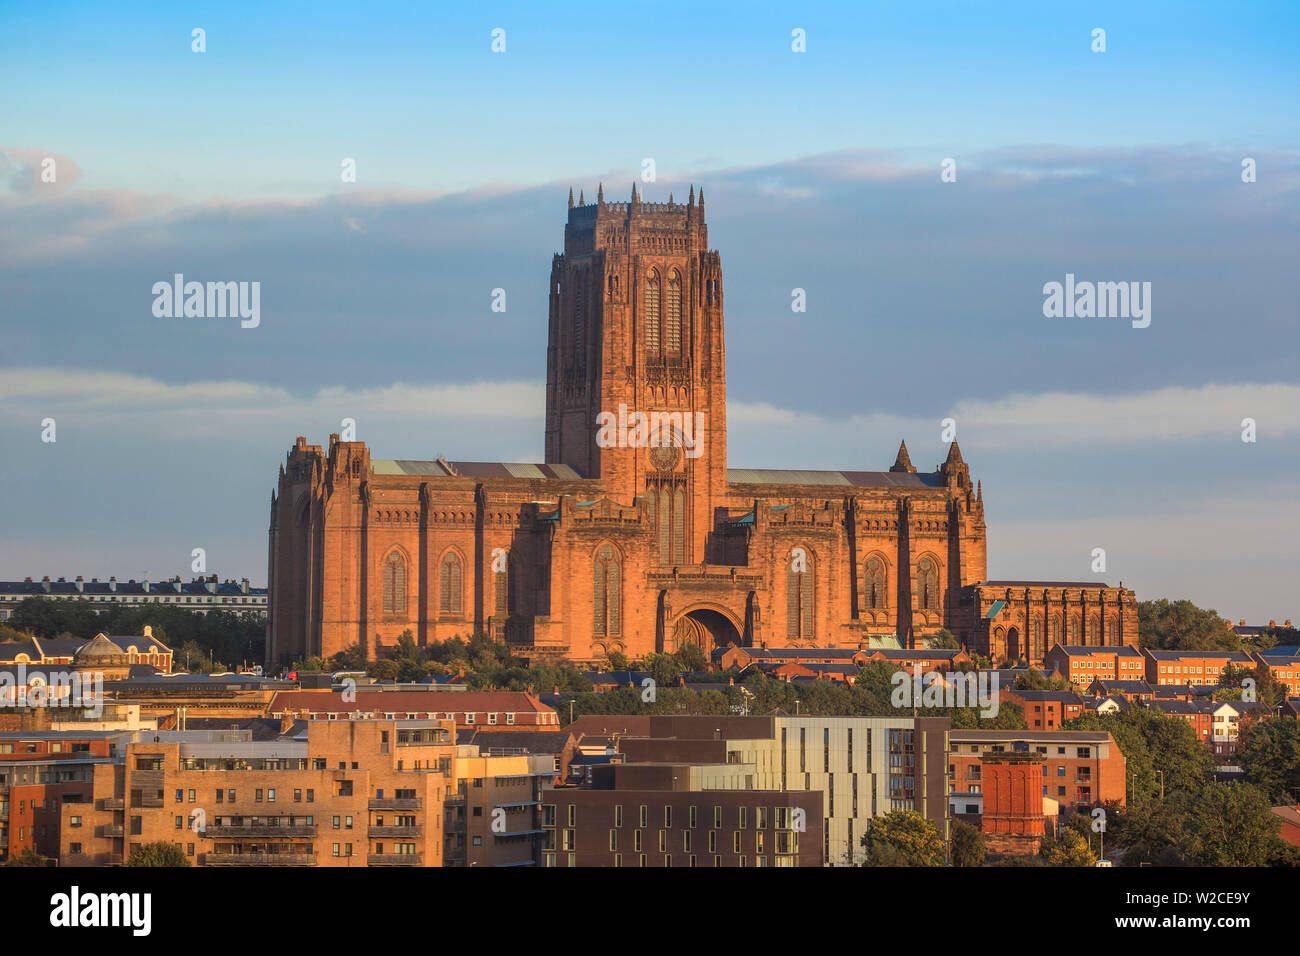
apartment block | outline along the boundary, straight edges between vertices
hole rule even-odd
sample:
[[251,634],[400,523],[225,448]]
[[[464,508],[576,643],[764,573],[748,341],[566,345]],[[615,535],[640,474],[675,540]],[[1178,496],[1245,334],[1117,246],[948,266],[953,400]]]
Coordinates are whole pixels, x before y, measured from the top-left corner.
[[545,794],[541,824],[545,834],[542,853],[544,866],[647,867],[814,867],[822,865],[822,794],[810,791],[779,791],[710,786],[720,774],[736,773],[735,765],[655,764],[612,766],[599,787],[556,789]]
[[454,726],[451,722],[422,720],[310,720],[304,734],[267,741],[251,741],[249,731],[166,731],[138,734],[117,765],[96,766],[92,789],[81,803],[63,802],[60,855],[65,865],[104,865],[124,862],[137,846],[161,840],[174,843],[198,866],[364,866],[368,865],[435,866],[442,865],[444,804],[454,777]]
[[1129,645],[1071,645],[1055,644],[1044,657],[1044,668],[1048,674],[1056,673],[1080,689],[1086,689],[1096,680],[1142,680],[1146,668],[1141,651]]
[[1230,665],[1236,668],[1254,668],[1255,663],[1248,653],[1216,650],[1169,650],[1147,649],[1143,651],[1146,681],[1151,685],[1179,685],[1198,686],[1219,684],[1221,672]]
[[1043,795],[1057,800],[1062,808],[1082,812],[1107,801],[1126,802],[1126,759],[1110,734],[1104,731],[992,730],[950,730],[949,772],[951,792],[956,802],[983,808],[986,757],[997,759],[1007,754],[1030,754],[1041,759],[1041,786]]

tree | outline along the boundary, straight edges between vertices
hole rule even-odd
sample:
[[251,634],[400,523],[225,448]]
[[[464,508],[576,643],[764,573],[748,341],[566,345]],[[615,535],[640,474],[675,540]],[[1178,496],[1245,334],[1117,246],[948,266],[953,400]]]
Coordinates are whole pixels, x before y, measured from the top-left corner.
[[1132,806],[1156,799],[1160,793],[1162,774],[1165,793],[1197,790],[1211,778],[1214,757],[1185,720],[1165,715],[1156,710],[1140,707],[1130,707],[1116,714],[1106,715],[1086,714],[1062,724],[1062,730],[1100,730],[1110,733],[1126,760],[1128,801]]
[[700,646],[692,642],[686,642],[679,647],[673,656],[683,672],[699,671],[706,668],[709,662],[708,657]]
[[649,653],[642,659],[641,668],[649,672],[658,688],[666,688],[676,684],[680,674],[680,667],[675,657],[669,654]]
[[1018,676],[1013,684],[1014,689],[1068,691],[1074,690],[1069,681],[1059,676],[1049,676],[1035,668],[1029,668],[1026,672]]
[[1138,602],[1139,637],[1140,647],[1183,650],[1241,650],[1241,641],[1216,610],[1199,608],[1189,600],[1159,600]]
[[353,671],[364,670],[367,662],[366,653],[359,641],[349,646],[346,650],[338,652],[331,658],[331,663],[335,670],[349,670]]
[[916,811],[908,810],[896,810],[871,819],[867,831],[861,839],[861,844],[867,852],[866,866],[897,866],[923,867],[943,866],[945,859],[945,845],[934,823]]
[[1253,680],[1256,699],[1272,708],[1286,699],[1287,688],[1275,679],[1271,670],[1267,665],[1260,663],[1253,668],[1247,667],[1239,667],[1229,664],[1220,673],[1219,684],[1221,691],[1215,694],[1216,699],[1242,700],[1246,679]]
[[1300,722],[1292,718],[1270,717],[1261,720],[1243,730],[1239,742],[1237,756],[1245,774],[1246,782],[1258,786],[1276,806],[1293,802],[1300,791]]
[[606,665],[609,670],[616,671],[628,671],[632,670],[632,660],[625,654],[615,650],[607,652],[606,659]]
[[51,860],[36,852],[33,848],[27,847],[19,854],[10,858],[4,865],[8,867],[43,867],[51,865]]
[[1059,837],[1045,837],[1040,849],[1040,856],[1051,866],[1092,866],[1096,859],[1085,838],[1075,829],[1067,827],[1060,833]]
[[925,638],[925,643],[927,647],[934,649],[951,649],[955,650],[960,649],[961,645],[955,636],[950,631],[945,628],[941,628]]
[[1202,866],[1265,866],[1282,854],[1280,833],[1281,821],[1271,812],[1270,803],[1263,791],[1249,784],[1212,782],[1196,792],[1180,796],[1186,816],[1183,848],[1190,862]]
[[174,844],[163,841],[157,841],[140,846],[133,850],[126,863],[127,866],[140,867],[187,867],[191,865],[189,861],[180,848]]
[[953,866],[966,867],[978,867],[984,864],[986,857],[986,848],[983,834],[976,827],[961,820],[953,820],[950,844],[950,858]]
[[377,681],[394,681],[398,678],[399,669],[398,664],[392,660],[378,660],[367,663],[366,670],[367,675]]

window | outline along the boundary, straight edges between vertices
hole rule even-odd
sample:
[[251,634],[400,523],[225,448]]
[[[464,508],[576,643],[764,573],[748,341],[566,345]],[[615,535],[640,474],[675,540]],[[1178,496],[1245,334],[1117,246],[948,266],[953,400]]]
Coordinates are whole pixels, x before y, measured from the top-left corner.
[[602,545],[596,554],[594,580],[594,634],[601,637],[618,636],[621,632],[621,599],[620,595],[621,575],[619,561],[613,549],[608,545]]
[[462,571],[459,556],[450,551],[442,559],[439,576],[439,613],[450,614],[462,614]]
[[660,280],[657,272],[652,271],[645,281],[644,314],[646,350],[651,353],[657,354],[660,350]]
[[799,560],[801,553],[808,554],[804,549],[797,549],[790,559],[790,569],[787,576],[787,637],[798,640],[809,640],[813,638],[814,630],[814,612],[813,571],[807,559]]
[[406,609],[406,563],[400,552],[392,551],[385,562],[383,572],[383,609],[385,613],[394,614],[404,613]]
[[585,284],[579,279],[576,283],[577,291],[574,297],[573,346],[575,368],[585,368],[585,350],[583,316],[583,303]]
[[872,555],[868,560],[866,565],[864,587],[864,605],[866,609],[871,610],[882,609],[886,607],[886,582],[884,561],[878,555]]
[[938,606],[938,582],[937,567],[933,559],[927,556],[918,563],[917,574],[917,585],[918,605],[921,610],[935,610]]
[[681,352],[682,324],[681,295],[681,282],[679,274],[675,271],[670,275],[667,290],[667,308],[666,323],[664,331],[664,345],[665,351],[674,353]]
[[515,561],[507,557],[502,568],[494,558],[495,614],[500,615],[507,615],[515,613],[516,605],[514,592],[516,571]]

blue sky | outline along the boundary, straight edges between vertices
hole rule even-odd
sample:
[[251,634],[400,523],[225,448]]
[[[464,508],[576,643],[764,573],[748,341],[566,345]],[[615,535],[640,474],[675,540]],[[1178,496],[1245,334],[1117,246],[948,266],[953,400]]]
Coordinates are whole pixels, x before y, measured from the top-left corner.
[[[938,420],[952,414],[972,473],[986,482],[992,577],[1086,577],[1092,547],[1107,546],[1111,573],[1144,596],[1189,597],[1238,619],[1294,618],[1298,418],[1296,258],[1300,224],[1300,13],[1293,5],[1047,4],[632,6],[442,5],[72,4],[41,8],[0,2],[0,476],[0,576],[185,574],[191,548],[206,546],[213,571],[264,580],[267,504],[277,464],[297,433],[321,442],[349,414],[378,456],[540,459],[548,259],[560,247],[568,185],[622,199],[648,156],[658,168],[647,199],[705,184],[712,244],[722,252],[727,296],[731,460],[738,465],[886,468],[901,436],[922,469],[943,460]],[[161,320],[150,314],[150,286],[175,274],[263,283],[263,325]],[[1151,281],[1153,324],[1043,318],[1041,287],[1071,272],[1083,279]],[[39,445],[39,420],[56,416],[59,442]],[[490,289],[508,289],[506,314],[488,312]],[[807,289],[808,313],[789,312],[793,287]],[[1240,420],[1257,418],[1259,441],[1240,442]],[[42,158],[57,158],[59,181],[39,181]],[[342,158],[357,160],[357,183],[339,181]],[[955,158],[958,182],[940,183],[939,163]],[[1241,183],[1242,158],[1257,160],[1258,182]],[[206,29],[207,53],[190,52],[192,28]],[[807,53],[790,52],[792,29],[807,31]],[[506,30],[506,53],[490,52],[495,27]],[[1090,50],[1095,27],[1106,29],[1106,53]]]

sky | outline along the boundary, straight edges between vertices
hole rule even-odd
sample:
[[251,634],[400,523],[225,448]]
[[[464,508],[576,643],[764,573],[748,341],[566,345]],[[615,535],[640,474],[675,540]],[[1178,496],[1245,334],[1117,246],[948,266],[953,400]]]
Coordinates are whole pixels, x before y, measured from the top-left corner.
[[[295,435],[320,444],[350,416],[377,457],[541,461],[549,257],[561,248],[568,189],[626,200],[634,180],[650,202],[705,187],[711,245],[721,252],[727,303],[730,462],[737,467],[887,469],[902,438],[923,471],[943,461],[942,420],[951,417],[971,472],[985,487],[990,577],[1122,581],[1142,598],[1187,598],[1253,624],[1296,617],[1300,309],[1295,292],[1300,235],[1300,10],[1285,4],[924,4],[564,5],[204,4],[0,5],[0,578],[189,576],[192,548],[205,548],[209,571],[265,583],[269,493]],[[260,322],[155,316],[153,285],[179,273],[191,280],[260,282]],[[1151,322],[1044,316],[1044,284],[1077,280],[1150,283]],[[494,288],[507,290],[506,312],[490,311]],[[807,311],[791,312],[792,290],[804,289]],[[1091,571],[1096,547],[1106,549],[1106,573]]]

